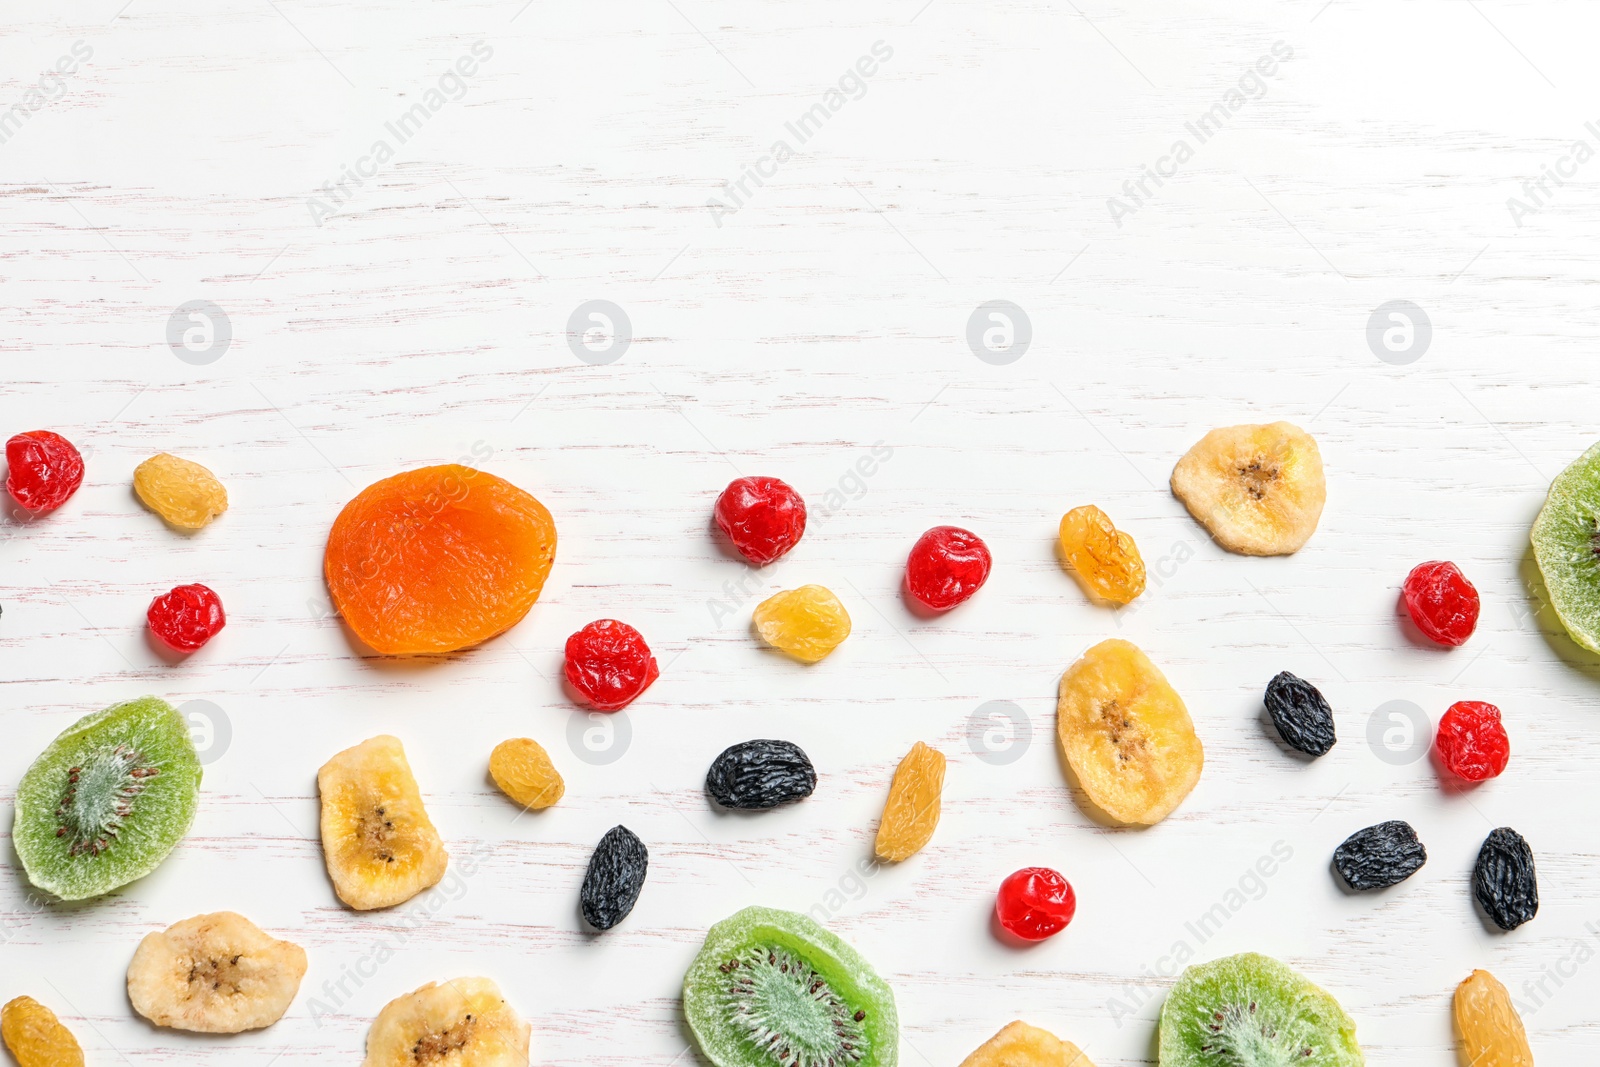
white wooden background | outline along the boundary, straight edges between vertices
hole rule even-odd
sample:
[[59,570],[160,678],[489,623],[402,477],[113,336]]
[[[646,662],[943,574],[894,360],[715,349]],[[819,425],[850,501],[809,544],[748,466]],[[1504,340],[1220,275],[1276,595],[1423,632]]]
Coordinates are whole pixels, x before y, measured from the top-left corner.
[[[689,1064],[678,982],[708,925],[750,902],[824,913],[893,983],[904,1024],[902,1063],[949,1065],[1017,1016],[1083,1044],[1101,1067],[1152,1063],[1160,962],[1180,940],[1201,959],[1250,948],[1282,957],[1338,994],[1375,1065],[1450,1065],[1449,993],[1473,967],[1489,967],[1519,996],[1540,1064],[1591,1064],[1600,1053],[1600,874],[1595,848],[1600,664],[1564,639],[1533,588],[1525,535],[1551,477],[1600,435],[1592,378],[1600,167],[1571,143],[1595,144],[1594,6],[1583,2],[1308,0],[875,0],[381,3],[376,0],[67,0],[8,9],[0,110],[23,107],[0,151],[3,433],[52,427],[91,451],[85,488],[58,514],[0,537],[1,814],[34,754],[77,716],[144,692],[220,707],[232,741],[213,750],[194,832],[158,872],[108,899],[69,908],[31,898],[8,846],[0,889],[0,999],[28,992],[58,1009],[98,1063],[353,1064],[379,1007],[428,980],[483,973],[533,1022],[535,1064]],[[358,654],[329,612],[319,564],[329,522],[356,490],[399,469],[468,456],[538,495],[555,513],[562,542],[544,598],[508,635],[448,660],[397,663]],[[1208,752],[1205,777],[1173,819],[1150,831],[1106,830],[1073,803],[1053,746],[1055,683],[1084,647],[1114,634],[1142,644],[1189,702]],[[375,916],[341,908],[321,868],[314,775],[329,754],[381,731],[402,737],[457,872],[433,897]],[[271,1030],[219,1039],[156,1031],[132,1015],[122,987],[126,961],[145,932],[225,907],[307,947],[311,968],[292,1011]],[[1172,462],[1209,427],[1283,417],[1316,433],[1329,471],[1329,505],[1316,537],[1291,559],[1244,559],[1215,548],[1165,489]],[[603,764],[558,682],[565,635],[604,615],[638,625],[661,656],[662,678],[628,713],[629,747]],[[1515,750],[1506,775],[1467,794],[1443,789],[1431,761],[1386,762],[1365,737],[1380,704],[1409,700],[1432,717],[1463,697],[1503,707]],[[813,526],[787,561],[754,575],[708,536],[714,494],[739,473],[784,476],[812,502]],[[751,819],[709,811],[701,776],[725,745],[761,735],[793,738],[813,755],[822,783],[809,802]],[[1122,615],[1089,605],[1053,557],[1058,516],[1093,501],[1133,533],[1160,580]],[[900,867],[859,879],[892,766],[917,738],[950,757],[943,824],[928,850]],[[897,591],[905,551],[921,530],[948,521],[978,530],[997,557],[990,584],[947,618],[914,618]],[[810,669],[762,651],[747,630],[756,598],[809,581],[832,586],[852,611],[856,633]],[[1396,588],[1412,564],[1456,559],[1484,594],[1479,633],[1459,651],[1424,647],[1400,626]],[[1537,853],[1544,910],[1514,934],[1485,929],[1468,892],[1478,843],[1497,824],[1522,830]],[[131,496],[133,466],[160,449],[205,462],[229,485],[232,510],[197,537],[169,532]],[[632,917],[600,938],[580,931],[575,895],[590,848],[619,821],[650,845],[651,877]],[[1062,869],[1081,898],[1069,931],[1026,951],[997,942],[988,918],[999,879],[1030,863]],[[1383,895],[1345,895],[1329,873],[1331,849],[1355,828],[1408,818],[1431,852],[1422,873]],[[1294,57],[1119,228],[1105,205],[1279,43]],[[1264,731],[1259,693],[1284,668],[1321,684],[1337,710],[1341,743],[1314,765],[1290,757]],[[146,644],[142,612],[153,594],[194,579],[220,590],[231,624],[190,662],[171,663]],[[893,56],[734,213],[706,208],[879,41]],[[493,55],[319,225],[307,204],[481,41]],[[523,818],[485,779],[490,747],[521,734],[543,741],[569,782],[560,806]],[[565,341],[567,316],[593,298],[625,308],[635,340],[613,364],[581,363]],[[978,360],[964,338],[974,307],[1011,300],[1032,318],[1033,345],[1009,366]],[[1365,339],[1369,313],[1399,298],[1427,311],[1433,343],[1409,365],[1380,361]],[[233,342],[214,363],[187,363],[167,344],[168,317],[192,299],[224,309]],[[1033,740],[1009,765],[977,758],[973,714],[993,699],[1024,709]],[[1527,181],[1579,154],[1573,174],[1517,225],[1506,204]],[[1221,902],[1231,917],[1202,945],[1185,926]],[[1292,857],[1259,882],[1249,872],[1279,841]],[[82,41],[89,58],[42,81]],[[851,474],[878,441],[890,457]]]

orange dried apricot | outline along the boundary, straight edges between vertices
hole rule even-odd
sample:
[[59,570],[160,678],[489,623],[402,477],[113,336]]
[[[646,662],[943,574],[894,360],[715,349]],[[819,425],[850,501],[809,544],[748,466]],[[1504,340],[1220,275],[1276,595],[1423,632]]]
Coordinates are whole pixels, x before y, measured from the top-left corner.
[[931,839],[941,816],[941,797],[945,774],[945,756],[918,740],[901,762],[894,775],[875,842],[875,853],[882,860],[893,862],[905,860],[923,848]]
[[532,495],[492,474],[451,463],[411,470],[374,483],[348,503],[334,522],[325,551],[324,574],[336,609],[361,640],[383,654],[443,653],[469,647],[501,633],[522,619],[537,599],[550,572],[556,548],[556,529],[549,511]]
[[83,1067],[85,1060],[79,1043],[49,1008],[28,996],[18,996],[0,1009],[0,1030],[5,1044],[21,1067]]
[[1086,505],[1068,511],[1060,522],[1059,537],[1064,559],[1090,593],[1097,598],[1119,604],[1129,603],[1145,590],[1146,574],[1142,558],[1131,535],[1116,529],[1108,516],[1096,506]]

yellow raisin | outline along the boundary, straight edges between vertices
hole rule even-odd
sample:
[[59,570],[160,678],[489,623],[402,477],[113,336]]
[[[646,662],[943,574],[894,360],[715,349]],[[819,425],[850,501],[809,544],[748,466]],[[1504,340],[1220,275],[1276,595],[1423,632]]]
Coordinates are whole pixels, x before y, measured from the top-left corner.
[[545,749],[534,740],[526,738],[515,738],[500,742],[492,752],[489,765],[490,775],[498,787],[509,797],[523,807],[538,810],[554,805],[564,794],[564,781],[552,763]]
[[754,614],[754,624],[761,638],[770,645],[808,663],[819,661],[836,648],[851,632],[851,621],[843,605],[831,591],[821,585],[808,585],[775,594],[756,607]]
[[932,837],[941,816],[941,799],[946,763],[943,754],[919,741],[913,745],[895,772],[876,838],[875,852],[880,859],[893,862],[903,861],[922,849]]
[[1089,592],[1100,599],[1120,604],[1129,603],[1144,591],[1146,582],[1145,566],[1132,536],[1116,529],[1107,515],[1096,506],[1086,505],[1070,510],[1061,520],[1059,532],[1060,544],[1065,562],[1075,572]]
[[30,997],[20,996],[5,1004],[0,1011],[0,1035],[20,1067],[83,1067],[85,1060],[78,1041],[49,1008]]
[[1505,987],[1487,971],[1476,970],[1457,987],[1454,997],[1454,1016],[1460,1037],[1459,1058],[1464,1067],[1533,1067],[1534,1062],[1522,1022]]
[[134,488],[141,501],[170,524],[182,529],[195,530],[203,527],[226,511],[229,504],[226,489],[210,470],[199,464],[165,453],[160,453],[142,462],[134,472]]

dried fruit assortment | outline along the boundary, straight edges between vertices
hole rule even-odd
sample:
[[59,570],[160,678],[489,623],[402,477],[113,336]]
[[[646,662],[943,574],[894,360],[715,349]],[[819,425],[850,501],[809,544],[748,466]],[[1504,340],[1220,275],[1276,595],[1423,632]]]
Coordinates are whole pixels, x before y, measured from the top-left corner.
[[187,721],[169,704],[149,696],[85,716],[55,739],[29,768],[18,787],[12,840],[32,884],[65,900],[80,900],[108,893],[153,871],[187,833],[194,818],[202,773]]
[[596,930],[609,930],[625,919],[635,906],[645,881],[648,869],[648,850],[641,840],[623,825],[617,825],[604,835],[591,856],[580,891],[580,906],[585,921]]
[[771,563],[787,553],[799,542],[806,528],[807,510],[801,495],[785,482],[773,477],[742,477],[731,482],[718,497],[714,509],[714,520],[739,553],[752,563],[761,566]]
[[516,738],[500,742],[491,753],[489,771],[494,782],[510,799],[528,809],[541,810],[555,804],[565,793],[565,784],[546,751],[538,742],[527,738]]
[[1168,816],[1198,783],[1204,763],[1204,751],[1183,700],[1144,653],[1130,642],[1114,638],[1091,647],[1062,677],[1058,705],[1058,736],[1065,758],[1091,802],[1114,822],[1153,825]]
[[959,1067],[1095,1067],[1077,1045],[1061,1040],[1049,1032],[1020,1021],[1014,1021],[1006,1026],[962,1061]]
[[1459,1042],[1459,1061],[1463,1067],[1535,1067],[1522,1020],[1507,989],[1488,971],[1476,970],[1456,988],[1453,1000],[1453,1011]]
[[493,980],[479,977],[464,977],[425,985],[388,1003],[379,1013],[368,1034],[366,1055],[361,1067],[528,1067],[532,1028],[510,1006]]
[[935,611],[946,611],[970,598],[987,581],[992,565],[992,556],[986,544],[975,533],[953,526],[939,526],[926,531],[915,543],[908,558],[905,581],[907,591],[925,606]]
[[179,586],[153,600],[147,611],[147,623],[151,633],[165,646],[179,653],[190,654],[199,649],[226,626],[226,617],[219,595],[203,584],[193,583]]
[[127,993],[134,1009],[157,1026],[195,1032],[228,1034],[266,1027],[278,1021],[291,1005],[307,968],[307,955],[297,944],[272,938],[243,916],[229,911],[188,918],[161,932],[148,934],[140,943],[127,971]]
[[8,1001],[0,1011],[0,1036],[19,1067],[83,1067],[85,1060],[81,1047],[73,1034],[59,1020],[51,1009],[29,996],[20,996]]
[[565,647],[564,675],[569,684],[598,710],[615,712],[633,702],[660,676],[657,662],[639,631],[617,620],[603,619],[588,624],[568,638]]
[[764,642],[804,662],[814,663],[824,658],[850,635],[851,620],[843,605],[831,591],[821,585],[807,585],[799,588],[778,593],[759,604],[754,613],[754,626]]
[[1334,851],[1334,865],[1344,882],[1353,890],[1364,891],[1388,888],[1414,875],[1426,862],[1427,854],[1414,829],[1405,821],[1393,820],[1364,828],[1351,835]]
[[1360,1067],[1366,1061],[1356,1039],[1355,1024],[1331,995],[1275,959],[1255,953],[1245,953],[1187,967],[1163,1004],[1159,1024],[1159,1060],[1161,1067],[1289,1067],[1292,1063],[1311,1067]]
[[43,512],[59,508],[77,491],[83,480],[85,469],[83,457],[72,443],[57,433],[41,430],[16,434],[6,442],[6,457],[8,465],[7,490],[21,508],[34,512]]
[[1263,702],[1284,744],[1308,755],[1319,757],[1331,751],[1337,740],[1334,720],[1331,707],[1321,692],[1312,684],[1285,670],[1269,681]]
[[1263,556],[1291,554],[1303,547],[1318,525],[1327,494],[1319,450],[1313,437],[1288,422],[1234,426],[1210,431],[1180,459],[1171,476],[1171,489],[1223,549],[1247,555]]
[[1500,710],[1492,704],[1476,701],[1463,701],[1451,705],[1440,719],[1436,736],[1436,747],[1445,766],[1456,776],[1466,781],[1477,782],[1498,776],[1506,769],[1510,753],[1509,739],[1502,723]]
[[355,910],[370,910],[395,906],[440,882],[449,860],[439,835],[423,807],[421,795],[399,738],[382,734],[335,755],[319,771],[317,779],[321,802],[321,840],[327,870],[339,899]]
[[1127,604],[1144,592],[1147,576],[1143,560],[1131,535],[1117,529],[1105,512],[1092,504],[1073,508],[1063,516],[1059,528],[1059,541],[1064,561],[1093,597],[1117,604]]
[[1508,827],[1501,827],[1492,831],[1484,841],[1474,867],[1472,883],[1474,897],[1493,922],[1502,930],[1512,930],[1533,919],[1540,908],[1534,856],[1528,842],[1516,831]]
[[857,951],[806,915],[762,907],[749,907],[714,925],[685,976],[682,995],[684,1015],[703,1057],[714,1067],[894,1067],[898,1062],[899,1036],[898,1015],[892,990]]
[[133,482],[136,494],[145,505],[172,526],[186,530],[200,530],[228,509],[228,496],[225,488],[212,472],[200,464],[165,453],[160,453],[142,462],[135,470]]
[[945,776],[946,761],[942,753],[918,741],[901,761],[894,775],[875,841],[875,853],[880,860],[899,863],[921,850],[931,839],[940,819],[942,790]]
[[997,895],[995,912],[997,920],[1006,931],[1026,941],[1038,941],[1056,935],[1074,919],[1077,904],[1075,891],[1063,876],[1053,869],[1041,867],[1031,867],[1016,871],[1003,881]]
[[1423,634],[1436,643],[1448,646],[1461,646],[1475,630],[1480,611],[1480,598],[1476,589],[1453,562],[1433,561],[1418,565],[1408,575],[1403,584],[1403,598],[1410,618]]
[[497,476],[455,463],[412,470],[374,483],[348,503],[332,525],[324,556],[325,577],[333,603],[343,620],[363,642],[382,654],[444,653],[474,646],[512,627],[526,615],[541,592],[554,560],[557,533],[550,512],[533,496]]
[[729,746],[715,759],[706,776],[706,791],[722,807],[741,810],[765,810],[806,798],[814,792],[817,782],[816,772],[806,753],[792,742],[768,739],[757,739]]

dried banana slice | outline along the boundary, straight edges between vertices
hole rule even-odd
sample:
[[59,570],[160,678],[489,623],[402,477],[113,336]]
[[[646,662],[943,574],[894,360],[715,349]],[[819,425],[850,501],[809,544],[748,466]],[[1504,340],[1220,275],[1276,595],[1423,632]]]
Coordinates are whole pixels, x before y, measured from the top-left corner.
[[525,1067],[529,1064],[531,1026],[519,1018],[490,979],[469,977],[428,984],[389,1003],[381,1010],[369,1033],[363,1067]]
[[1089,649],[1062,677],[1058,707],[1058,737],[1067,760],[1088,798],[1110,818],[1124,824],[1150,825],[1161,821],[1181,803],[1198,781],[1204,764],[1204,751],[1183,700],[1147,656],[1131,642],[1112,638]]
[[1076,1045],[1059,1039],[1049,1032],[1020,1021],[1014,1021],[1006,1026],[962,1061],[960,1067],[1095,1067]]
[[1178,461],[1171,478],[1172,491],[1223,548],[1240,554],[1261,556],[1291,554],[1302,547],[1316,529],[1327,496],[1319,449],[1311,435],[1286,421],[1260,425],[1243,425],[1211,430]]
[[399,739],[382,734],[334,756],[319,770],[318,783],[321,800],[321,837],[327,871],[341,900],[356,910],[370,910],[398,905],[439,882],[446,870],[448,855],[423,806],[421,796]]
[[157,1026],[203,1033],[233,1033],[270,1026],[283,1016],[293,1000],[308,966],[306,955],[299,945],[273,938],[245,918],[231,911],[199,915],[176,923],[164,931],[147,935],[138,946],[127,972],[128,995],[134,1009]]

